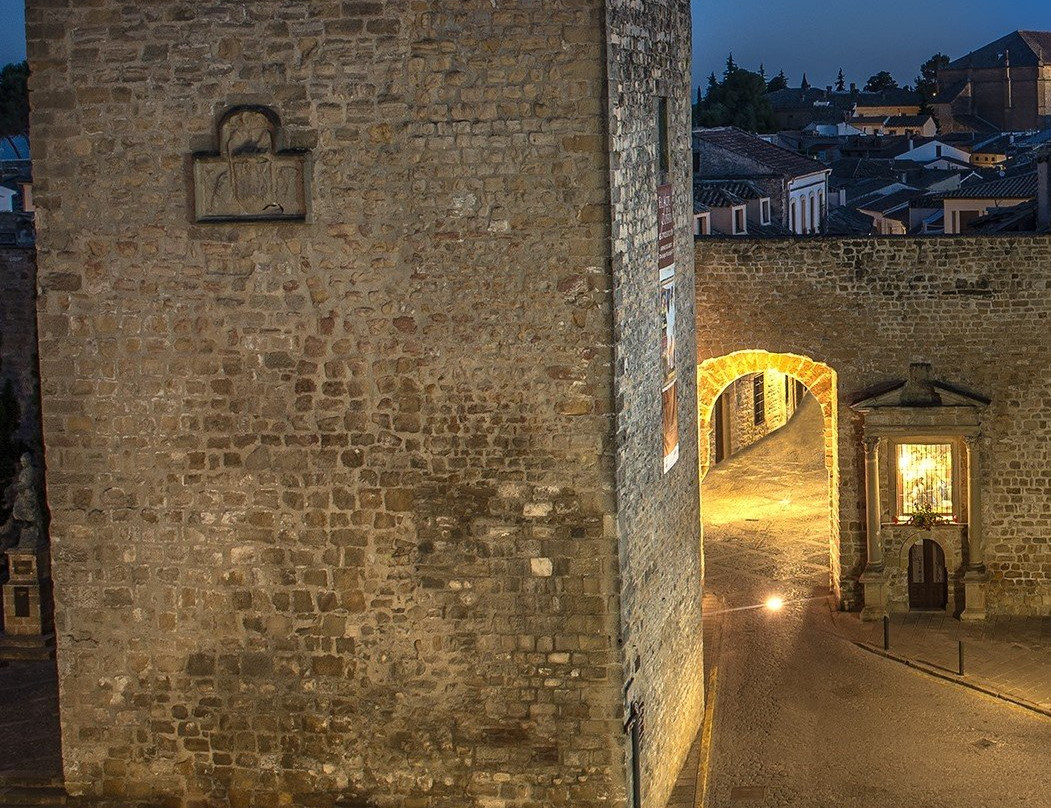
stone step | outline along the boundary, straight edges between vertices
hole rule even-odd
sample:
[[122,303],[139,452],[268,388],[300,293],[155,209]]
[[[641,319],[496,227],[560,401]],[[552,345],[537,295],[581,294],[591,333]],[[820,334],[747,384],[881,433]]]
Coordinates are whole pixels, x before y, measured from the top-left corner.
[[51,786],[43,787],[9,786],[11,787],[0,787],[0,804],[6,808],[22,808],[26,806],[63,806],[67,804],[67,795],[64,788]]
[[26,636],[22,635],[0,634],[0,660],[23,661],[53,659],[55,655],[55,634],[50,634],[42,636],[36,635]]
[[64,789],[64,777],[60,774],[42,774],[36,771],[23,771],[15,770],[0,772],[0,789],[16,787],[21,788],[31,788],[42,789],[51,788]]

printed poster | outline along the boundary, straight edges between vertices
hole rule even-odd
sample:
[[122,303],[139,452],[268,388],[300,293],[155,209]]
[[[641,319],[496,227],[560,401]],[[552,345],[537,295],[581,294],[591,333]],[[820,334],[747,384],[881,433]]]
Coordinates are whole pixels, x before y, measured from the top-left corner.
[[659,310],[661,333],[661,380],[663,469],[665,474],[673,468],[679,457],[679,434],[676,375],[676,317],[675,294],[674,231],[673,196],[671,185],[658,186],[658,250]]

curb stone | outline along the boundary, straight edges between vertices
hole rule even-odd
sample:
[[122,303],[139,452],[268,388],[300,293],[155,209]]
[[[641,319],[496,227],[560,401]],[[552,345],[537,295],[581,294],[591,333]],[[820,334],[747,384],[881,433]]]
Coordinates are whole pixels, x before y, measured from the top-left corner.
[[1027,710],[1046,716],[1051,718],[1051,709],[1008,694],[997,691],[973,681],[968,681],[954,674],[948,674],[930,665],[892,653],[865,642],[850,640],[855,646],[874,654],[899,663],[945,681],[968,688],[984,694],[1010,703]]

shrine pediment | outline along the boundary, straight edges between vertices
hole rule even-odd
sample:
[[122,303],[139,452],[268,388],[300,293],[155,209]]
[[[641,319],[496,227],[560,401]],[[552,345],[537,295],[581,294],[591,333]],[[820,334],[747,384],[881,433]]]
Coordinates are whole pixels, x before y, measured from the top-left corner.
[[959,385],[932,378],[930,365],[926,363],[913,363],[907,379],[893,381],[861,392],[850,406],[856,411],[863,413],[881,409],[952,408],[964,407],[979,410],[989,405],[989,399]]

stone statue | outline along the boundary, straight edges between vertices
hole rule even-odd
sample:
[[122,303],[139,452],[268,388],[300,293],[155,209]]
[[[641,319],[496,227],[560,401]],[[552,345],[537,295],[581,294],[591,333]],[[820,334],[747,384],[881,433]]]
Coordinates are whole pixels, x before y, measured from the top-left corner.
[[44,517],[40,502],[40,475],[29,453],[23,453],[20,459],[20,467],[17,479],[14,484],[15,496],[12,512],[12,521],[18,535],[17,550],[32,550],[38,548],[41,544]]

